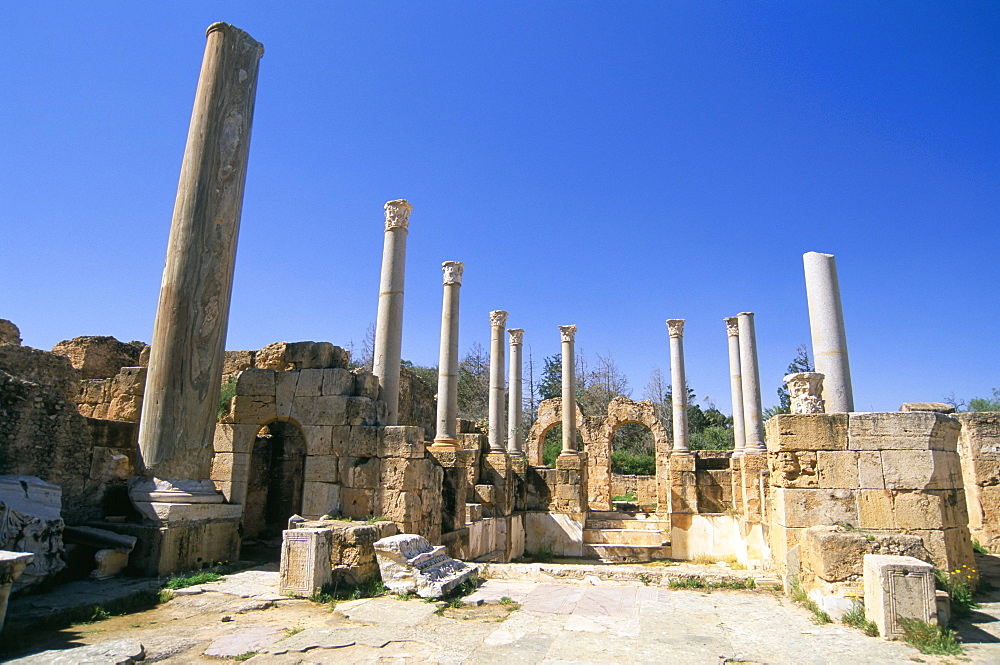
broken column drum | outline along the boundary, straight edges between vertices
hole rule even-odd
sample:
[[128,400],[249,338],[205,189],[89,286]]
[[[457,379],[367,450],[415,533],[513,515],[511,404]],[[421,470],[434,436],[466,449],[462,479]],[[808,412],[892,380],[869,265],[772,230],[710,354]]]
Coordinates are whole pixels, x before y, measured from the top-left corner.
[[459,363],[458,358],[459,312],[459,297],[463,274],[464,264],[455,260],[442,263],[444,293],[443,297],[439,368],[436,434],[432,448],[440,450],[453,450],[457,448],[457,398]]
[[378,307],[374,345],[373,374],[379,380],[379,396],[386,404],[386,425],[397,425],[399,415],[399,390],[405,271],[406,244],[409,218],[412,208],[408,201],[400,199],[387,202],[384,206],[385,218],[384,242]]
[[576,390],[575,367],[575,353],[574,346],[577,327],[574,325],[559,326],[561,336],[562,366],[562,447],[561,456],[571,456],[576,454]]
[[666,323],[669,332],[671,362],[673,440],[672,454],[688,454],[687,390],[685,374],[683,350],[683,335],[685,319],[668,319]]
[[740,354],[740,368],[741,372],[745,439],[744,454],[762,453],[765,449],[763,431],[762,408],[755,335],[754,316],[752,312],[743,312],[738,315]]
[[504,429],[505,384],[504,369],[504,334],[506,322],[508,315],[507,311],[498,310],[490,312],[491,333],[489,391],[488,408],[489,425],[488,438],[490,452],[505,452]]
[[523,437],[522,426],[522,369],[523,329],[509,329],[510,354],[509,377],[508,424],[508,434],[507,447],[509,453],[520,453],[522,449]]
[[734,448],[733,457],[738,457],[742,455],[745,447],[745,431],[743,406],[742,379],[740,361],[739,328],[737,317],[727,317],[723,320],[726,322],[731,382],[731,393],[733,420]]
[[803,258],[812,344],[816,371],[824,375],[822,398],[829,413],[853,412],[854,402],[842,306],[835,257],[829,254],[808,251]]
[[202,479],[209,477],[212,442],[216,423],[238,233],[241,215],[259,62],[264,48],[248,34],[228,24],[216,23],[208,28],[206,48],[181,169],[153,335],[138,441],[145,475],[163,478]]

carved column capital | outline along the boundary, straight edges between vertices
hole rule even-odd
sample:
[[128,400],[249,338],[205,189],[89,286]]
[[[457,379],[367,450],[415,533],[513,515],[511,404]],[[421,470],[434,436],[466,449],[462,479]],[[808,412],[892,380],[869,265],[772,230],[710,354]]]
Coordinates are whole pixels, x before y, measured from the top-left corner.
[[464,268],[464,264],[456,261],[447,261],[442,263],[444,285],[454,284],[461,285]]
[[385,216],[385,230],[387,231],[398,228],[408,229],[409,217],[412,210],[412,205],[405,199],[387,201],[384,206]]
[[577,331],[577,327],[574,325],[564,325],[559,327],[562,342],[573,342],[575,338],[575,334]]
[[791,413],[798,414],[825,413],[825,403],[822,397],[824,374],[815,372],[802,372],[786,375],[783,380],[786,384],[789,393],[791,404]]
[[665,321],[668,328],[669,336],[672,338],[679,338],[683,337],[685,320],[683,319],[669,319]]
[[508,312],[501,310],[490,311],[490,318],[491,326],[503,328],[506,324],[508,316]]
[[732,316],[734,317],[725,317],[724,320],[726,324],[727,328],[727,336],[732,337],[738,337],[739,331],[738,321],[738,317]]
[[523,343],[523,339],[524,329],[508,329],[509,341],[512,346],[516,345],[520,345]]

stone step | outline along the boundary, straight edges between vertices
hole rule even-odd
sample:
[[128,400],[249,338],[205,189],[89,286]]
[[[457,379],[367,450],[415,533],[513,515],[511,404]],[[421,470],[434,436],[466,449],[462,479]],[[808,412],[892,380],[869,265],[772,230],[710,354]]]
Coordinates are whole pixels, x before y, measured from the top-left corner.
[[583,534],[583,543],[626,545],[659,546],[663,545],[665,541],[669,542],[669,537],[660,531],[637,529],[597,529],[585,528]]
[[670,524],[669,520],[655,520],[651,519],[647,520],[625,519],[595,519],[588,517],[586,521],[585,528],[590,529],[625,529],[636,530],[659,531],[670,532]]
[[643,546],[638,545],[589,544],[583,543],[583,557],[588,558],[595,558],[608,563],[635,562],[646,562],[661,559],[671,558],[672,548],[668,545],[647,545]]

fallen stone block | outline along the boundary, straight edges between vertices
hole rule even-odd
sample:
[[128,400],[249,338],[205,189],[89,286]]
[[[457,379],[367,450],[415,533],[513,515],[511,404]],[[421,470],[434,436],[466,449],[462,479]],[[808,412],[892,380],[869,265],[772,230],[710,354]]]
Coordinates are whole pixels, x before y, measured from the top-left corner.
[[443,596],[474,575],[478,574],[478,566],[449,558],[444,546],[433,546],[422,536],[411,534],[402,534],[375,541],[374,547],[383,583],[392,591],[398,593],[414,592],[422,598],[435,598]]

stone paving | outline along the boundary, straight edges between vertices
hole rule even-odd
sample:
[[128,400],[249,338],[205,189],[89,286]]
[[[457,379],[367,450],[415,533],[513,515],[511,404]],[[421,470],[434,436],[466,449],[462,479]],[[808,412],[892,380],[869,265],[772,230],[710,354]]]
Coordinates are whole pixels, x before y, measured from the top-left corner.
[[[905,644],[868,637],[844,625],[813,625],[809,612],[782,596],[767,591],[679,590],[633,582],[589,580],[571,581],[489,580],[467,600],[468,608],[439,610],[439,604],[390,596],[339,603],[333,613],[324,605],[276,596],[277,572],[251,570],[185,591],[156,609],[91,624],[91,631],[76,630],[57,650],[33,654],[11,663],[90,662],[95,663],[130,662],[139,643],[148,662],[231,662],[238,657],[249,663],[721,663],[725,662],[810,663],[1000,662],[1000,596],[990,597],[962,633],[967,642],[963,661],[923,655]],[[64,649],[86,643],[87,653]]]

